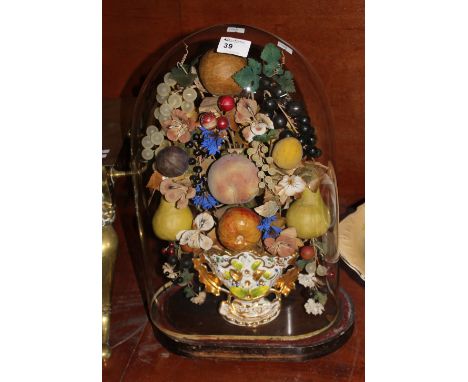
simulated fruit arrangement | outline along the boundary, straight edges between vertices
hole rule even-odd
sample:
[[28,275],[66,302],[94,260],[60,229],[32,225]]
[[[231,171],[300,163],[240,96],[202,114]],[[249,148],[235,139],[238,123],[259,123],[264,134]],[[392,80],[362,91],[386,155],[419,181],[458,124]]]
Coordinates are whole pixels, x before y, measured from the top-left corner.
[[[309,289],[311,298],[305,306],[307,312],[315,315],[322,314],[327,300],[327,283],[326,242],[323,238],[332,227],[333,214],[329,199],[322,196],[328,184],[332,183],[328,167],[318,161],[322,153],[317,146],[317,136],[304,104],[297,96],[293,73],[287,70],[287,59],[281,49],[271,43],[264,46],[259,57],[242,57],[210,49],[186,64],[190,49],[161,80],[156,88],[152,122],[146,129],[146,135],[141,137],[141,160],[151,163],[153,171],[146,187],[161,196],[152,220],[154,233],[160,239],[168,242],[161,252],[165,259],[163,273],[176,284],[183,286],[186,296],[195,304],[202,304],[206,296],[203,285],[198,281],[194,263],[214,249],[237,256],[247,251],[262,251],[270,257],[298,269],[298,282]],[[251,264],[254,280],[267,280],[273,276],[270,271],[260,270],[260,260]],[[233,262],[233,268],[226,275],[233,283],[242,277],[242,264]],[[261,286],[260,290],[267,292],[269,287]]]

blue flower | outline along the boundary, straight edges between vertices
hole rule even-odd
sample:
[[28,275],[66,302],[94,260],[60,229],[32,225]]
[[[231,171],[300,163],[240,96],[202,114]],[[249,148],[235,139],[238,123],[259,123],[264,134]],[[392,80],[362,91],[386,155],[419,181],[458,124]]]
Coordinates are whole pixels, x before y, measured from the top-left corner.
[[220,148],[224,141],[224,138],[220,137],[216,132],[201,127],[202,136],[203,140],[202,139],[201,147],[207,150],[209,155],[215,155],[220,152]]
[[201,208],[205,210],[208,210],[214,207],[220,203],[212,196],[212,195],[207,192],[203,192],[197,185],[197,194],[192,200],[192,201],[196,207]]
[[276,216],[272,216],[270,217],[266,217],[261,220],[261,224],[257,227],[262,233],[262,239],[265,239],[271,237],[275,238],[280,235],[281,229],[281,228],[275,226],[271,226],[272,222],[276,220]]

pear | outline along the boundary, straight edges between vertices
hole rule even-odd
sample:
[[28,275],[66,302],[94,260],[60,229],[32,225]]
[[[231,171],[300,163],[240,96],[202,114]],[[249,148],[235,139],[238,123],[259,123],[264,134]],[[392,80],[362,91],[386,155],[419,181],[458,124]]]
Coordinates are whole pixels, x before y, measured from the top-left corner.
[[299,199],[292,204],[289,208],[286,215],[286,220],[287,226],[296,228],[297,236],[302,239],[310,239],[318,237],[324,234],[327,230],[330,224],[331,220],[330,212],[328,208],[325,204],[321,196],[319,188],[314,194],[310,189],[306,188]]
[[176,208],[175,203],[168,202],[162,197],[159,205],[153,217],[152,222],[153,231],[158,238],[169,241],[175,241],[177,233],[182,230],[190,230],[192,226],[193,215],[189,207],[181,208]]

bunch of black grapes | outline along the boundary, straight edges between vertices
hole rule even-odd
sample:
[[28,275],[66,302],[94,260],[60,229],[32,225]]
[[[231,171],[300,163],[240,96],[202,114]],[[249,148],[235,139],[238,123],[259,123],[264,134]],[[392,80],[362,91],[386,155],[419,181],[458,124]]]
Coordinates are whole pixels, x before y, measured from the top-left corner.
[[[268,91],[271,95],[266,94],[261,105],[261,110],[272,119],[275,129],[282,129],[279,138],[294,137],[298,139],[302,144],[304,155],[309,158],[319,158],[323,152],[316,146],[317,142],[317,137],[315,133],[315,129],[312,125],[309,117],[302,102],[291,99],[288,93],[285,93],[275,81],[270,78],[264,77],[260,81],[260,93],[264,94],[264,90]],[[278,106],[280,103],[290,118],[294,119],[298,134],[286,128],[287,123],[287,119]]]

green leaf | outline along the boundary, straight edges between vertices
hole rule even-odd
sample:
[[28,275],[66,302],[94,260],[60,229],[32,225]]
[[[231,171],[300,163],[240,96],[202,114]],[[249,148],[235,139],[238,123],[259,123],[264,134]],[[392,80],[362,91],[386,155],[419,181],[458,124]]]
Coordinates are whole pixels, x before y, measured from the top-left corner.
[[191,286],[187,285],[184,289],[184,293],[186,298],[191,298],[196,296],[196,294],[192,288]]
[[223,274],[223,276],[226,280],[230,280],[231,279],[231,275],[229,271],[225,271]]
[[246,289],[239,287],[231,287],[230,290],[231,293],[236,297],[243,299],[248,295],[248,291]]
[[260,77],[256,74],[251,66],[246,66],[241,70],[233,75],[232,77],[241,88],[245,89],[249,88],[251,92],[255,92],[258,89]]
[[289,71],[285,71],[283,75],[277,77],[276,80],[277,82],[280,86],[283,91],[290,93],[294,93],[296,90],[294,85],[293,76],[291,72]]
[[253,73],[259,75],[261,72],[262,67],[261,63],[252,58],[248,58],[248,65],[252,70]]
[[262,264],[262,261],[260,260],[255,261],[253,264],[252,262],[251,269],[255,271],[259,268],[258,267]]
[[316,262],[314,261],[312,262],[307,265],[306,266],[306,271],[310,274],[315,274],[317,266]]
[[187,269],[184,269],[180,276],[183,278],[183,283],[181,284],[185,284],[188,283],[193,280],[194,274],[189,272]]
[[269,292],[270,288],[269,286],[259,286],[255,288],[253,288],[250,292],[250,294],[252,298],[257,298],[261,296],[264,296]]
[[268,271],[267,271],[261,276],[268,280],[271,278],[272,278],[273,275]]
[[268,63],[273,63],[279,61],[280,57],[281,57],[281,53],[280,49],[273,44],[271,43],[267,43],[269,44],[266,44],[262,51],[261,56],[262,60]]
[[309,262],[309,261],[302,259],[300,259],[295,262],[297,263],[295,263],[298,268],[302,271],[304,268]]
[[283,70],[281,64],[279,63],[272,63],[268,64],[264,64],[263,67],[263,72],[267,77],[271,77],[275,75],[278,75],[283,74]]
[[273,139],[274,139],[278,138],[279,134],[279,131],[277,130],[271,129],[266,133],[262,135],[258,135],[253,138],[253,140],[263,142],[267,142]]
[[321,292],[317,291],[315,294],[316,299],[317,297],[318,302],[324,306],[326,306],[325,305],[327,301],[327,295]]
[[326,276],[328,272],[328,268],[322,265],[318,265],[318,266],[316,271],[317,275],[322,276]]
[[237,260],[233,260],[231,264],[232,264],[232,265],[237,271],[241,271],[243,267],[243,265],[239,262]]
[[184,64],[184,69],[188,72],[186,73],[182,68],[176,67],[174,67],[171,71],[172,76],[174,80],[176,80],[178,84],[184,87],[186,87],[192,85],[196,77],[196,74],[193,74],[189,72],[189,68],[185,65]]

